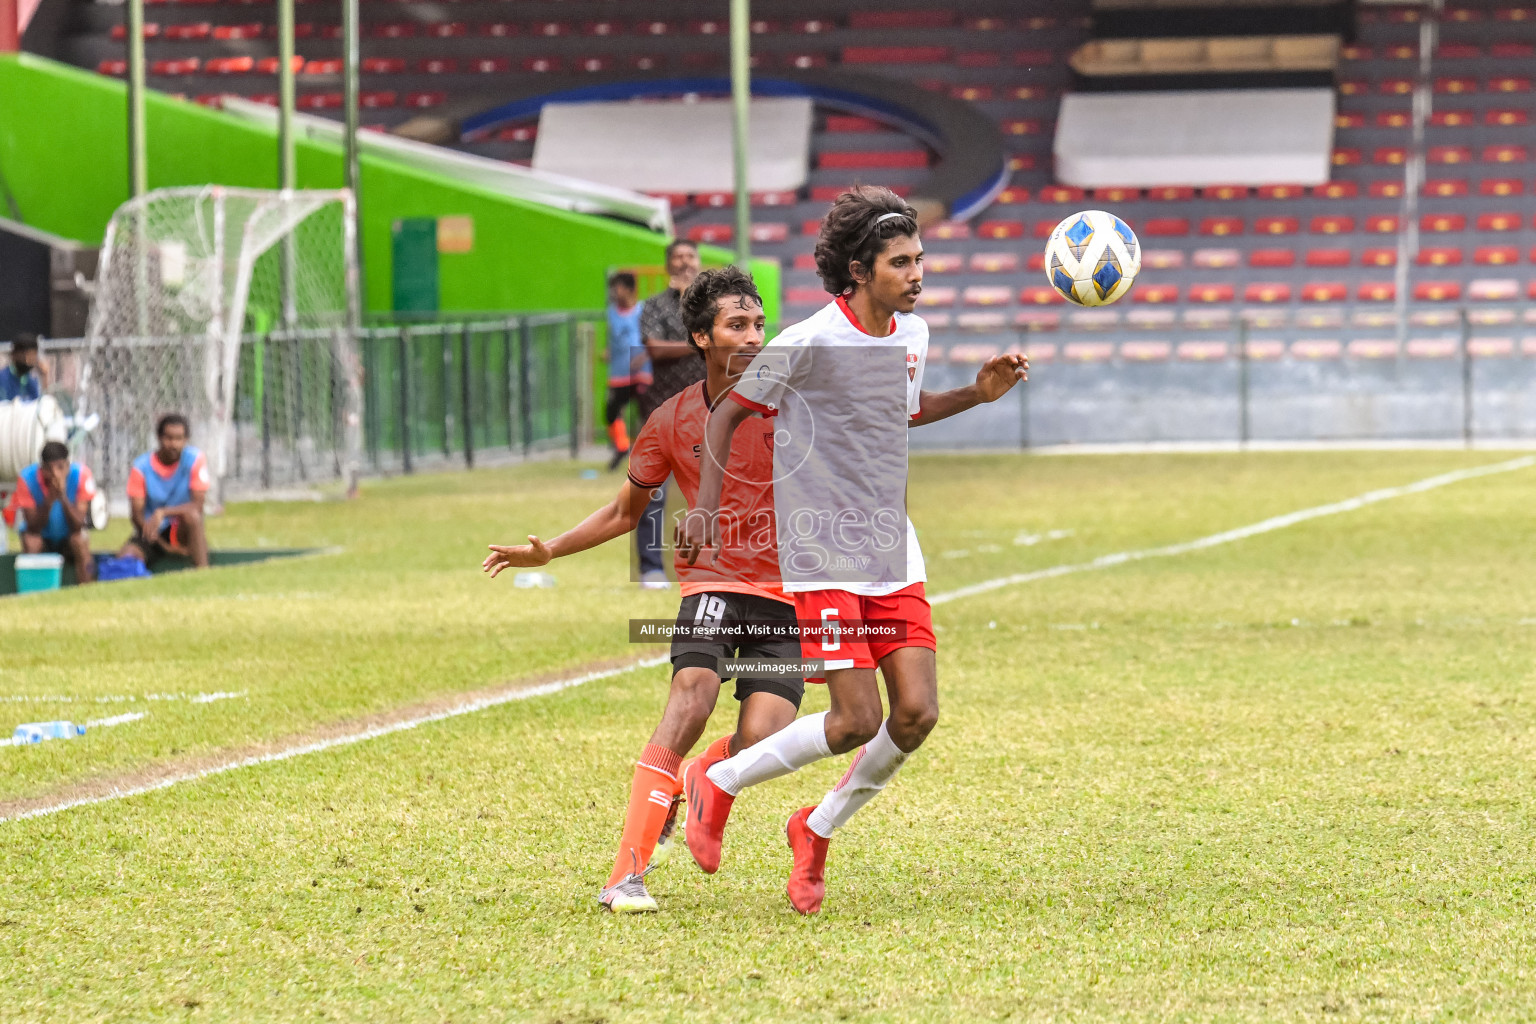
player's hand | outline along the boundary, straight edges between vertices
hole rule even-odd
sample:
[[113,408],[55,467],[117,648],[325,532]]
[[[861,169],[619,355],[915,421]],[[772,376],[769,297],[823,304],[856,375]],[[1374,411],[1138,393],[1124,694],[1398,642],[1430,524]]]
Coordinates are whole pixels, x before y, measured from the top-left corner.
[[717,547],[716,527],[715,516],[696,509],[688,512],[675,530],[675,541],[678,551],[689,565],[693,565],[702,551]]
[[993,402],[1001,398],[1017,383],[1028,380],[1028,371],[1029,365],[1027,356],[1020,354],[1006,354],[990,358],[977,374],[976,385],[979,396],[983,402]]
[[493,578],[506,568],[540,567],[550,563],[552,556],[547,546],[536,535],[529,535],[528,539],[530,543],[525,545],[488,545],[491,552],[482,563],[482,570],[488,572]]
[[149,516],[144,525],[144,535],[146,539],[152,540],[157,537],[165,517],[164,516],[163,510],[157,510]]
[[51,497],[62,498],[66,490],[68,467],[68,463],[58,463],[50,466],[45,482],[46,489]]

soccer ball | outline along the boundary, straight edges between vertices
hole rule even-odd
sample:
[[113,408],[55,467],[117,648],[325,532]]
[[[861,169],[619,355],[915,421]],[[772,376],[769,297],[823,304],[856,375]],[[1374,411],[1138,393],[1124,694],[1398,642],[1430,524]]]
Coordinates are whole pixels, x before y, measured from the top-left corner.
[[1130,290],[1141,267],[1141,252],[1138,239],[1128,225],[1117,217],[1104,211],[1091,210],[1073,214],[1060,222],[1050,235],[1045,251],[1046,274],[1051,284],[1064,298],[1078,305],[1093,307],[1112,304]]

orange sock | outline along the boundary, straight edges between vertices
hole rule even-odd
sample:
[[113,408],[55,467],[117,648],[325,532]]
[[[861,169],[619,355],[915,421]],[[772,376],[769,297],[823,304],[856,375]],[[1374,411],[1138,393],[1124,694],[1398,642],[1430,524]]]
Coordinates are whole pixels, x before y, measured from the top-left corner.
[[678,788],[678,770],[681,760],[680,755],[664,747],[648,744],[637,763],[620,846],[607,886],[612,886],[629,874],[640,874],[649,862],[670,808],[671,801]]
[[726,734],[708,746],[705,751],[703,756],[712,761],[723,759],[730,756],[730,744],[734,734]]
[[614,420],[608,427],[608,435],[618,452],[627,452],[630,447],[630,443],[627,432],[627,426],[623,418]]

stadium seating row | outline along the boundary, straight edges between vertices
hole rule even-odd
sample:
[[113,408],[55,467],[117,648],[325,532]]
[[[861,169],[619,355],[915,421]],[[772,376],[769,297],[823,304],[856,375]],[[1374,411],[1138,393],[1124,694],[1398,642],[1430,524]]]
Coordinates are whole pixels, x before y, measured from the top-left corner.
[[[1061,344],[1033,340],[1014,346],[976,342],[931,347],[929,360],[963,364],[979,364],[1007,351],[1023,351],[1034,364],[1061,362],[1073,363],[1132,362],[1214,362],[1236,358],[1239,352],[1235,343],[1207,340],[1177,342],[1159,340],[1070,342]],[[1290,342],[1278,339],[1254,339],[1243,345],[1247,359],[1268,362],[1284,358],[1307,361],[1347,359],[1373,360],[1398,358],[1400,353],[1414,359],[1452,359],[1462,357],[1462,344],[1458,337],[1412,338],[1401,348],[1396,340],[1379,338],[1350,340],[1326,338],[1303,339]],[[1536,357],[1536,336],[1519,339],[1508,337],[1471,338],[1465,347],[1474,358]],[[978,330],[995,329],[989,321],[972,321],[967,327]]]

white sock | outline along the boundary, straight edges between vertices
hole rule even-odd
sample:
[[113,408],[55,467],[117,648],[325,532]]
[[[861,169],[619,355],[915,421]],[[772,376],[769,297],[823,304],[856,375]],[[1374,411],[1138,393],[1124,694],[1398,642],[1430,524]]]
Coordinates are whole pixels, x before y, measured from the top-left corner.
[[877,735],[857,753],[847,772],[808,817],[807,826],[820,837],[830,838],[834,830],[843,826],[855,813],[884,788],[910,755],[900,750],[889,736],[888,723],[883,723]]
[[798,769],[830,755],[825,732],[826,712],[800,717],[783,729],[709,768],[706,776],[729,795],[735,796],[744,788],[792,773]]

